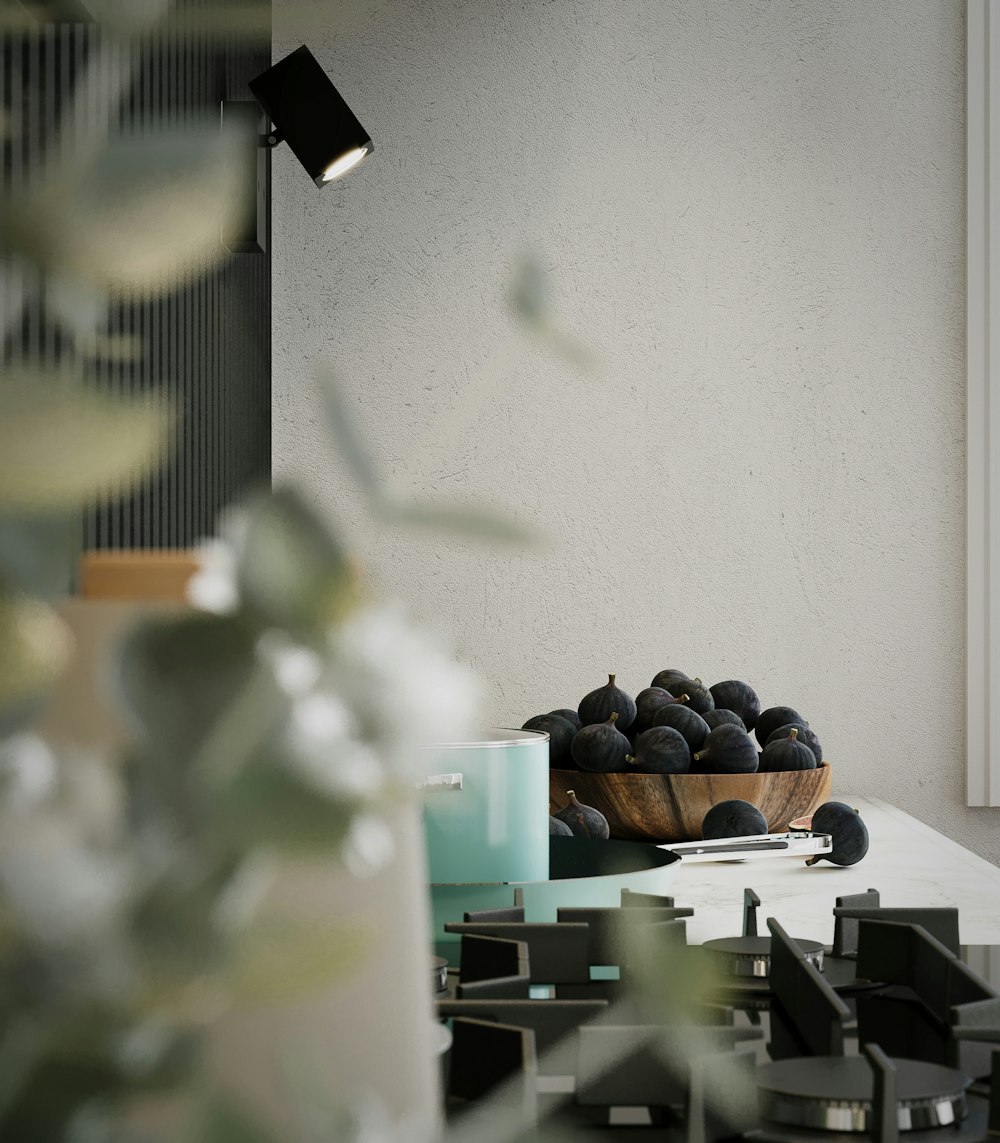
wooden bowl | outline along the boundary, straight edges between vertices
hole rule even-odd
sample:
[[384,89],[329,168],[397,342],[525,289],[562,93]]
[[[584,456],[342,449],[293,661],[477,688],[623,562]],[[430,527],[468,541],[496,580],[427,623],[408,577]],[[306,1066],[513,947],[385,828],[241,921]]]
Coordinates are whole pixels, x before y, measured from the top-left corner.
[[550,801],[554,812],[570,803],[565,793],[573,789],[579,802],[600,810],[608,820],[612,838],[666,842],[700,840],[703,817],[714,804],[735,798],[757,805],[767,819],[769,832],[786,832],[792,819],[809,815],[830,798],[831,768],[825,763],[813,770],[738,774],[683,774],[601,773],[552,769],[550,773]]

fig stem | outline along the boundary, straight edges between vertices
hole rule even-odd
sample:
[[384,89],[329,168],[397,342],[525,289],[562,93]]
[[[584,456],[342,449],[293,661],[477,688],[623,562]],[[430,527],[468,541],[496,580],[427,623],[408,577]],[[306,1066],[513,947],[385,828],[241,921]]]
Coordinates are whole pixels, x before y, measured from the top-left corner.
[[697,761],[699,760],[709,752],[704,750],[698,752],[693,755],[694,760]]
[[798,727],[792,727],[789,733],[789,740],[797,740],[798,732]]
[[610,723],[613,725],[619,718],[619,714],[617,711],[613,711],[610,715],[608,721]]
[[690,702],[690,696],[685,693],[678,697],[676,701],[680,703],[685,703]]

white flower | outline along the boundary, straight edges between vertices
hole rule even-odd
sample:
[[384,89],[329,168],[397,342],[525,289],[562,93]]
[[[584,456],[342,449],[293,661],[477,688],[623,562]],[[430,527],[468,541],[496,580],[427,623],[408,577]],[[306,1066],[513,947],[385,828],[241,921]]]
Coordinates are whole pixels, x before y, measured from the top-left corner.
[[395,855],[395,843],[391,829],[381,816],[370,813],[362,813],[354,816],[342,849],[343,860],[349,872],[356,877],[370,876],[386,866]]
[[100,939],[114,927],[126,900],[129,884],[126,866],[116,856],[99,852],[79,842],[72,823],[55,814],[35,815],[14,827],[8,824],[0,841],[0,888],[6,905],[22,927],[42,943],[67,946],[81,940]]
[[214,539],[200,543],[195,550],[200,569],[189,578],[186,587],[186,599],[197,609],[221,615],[230,614],[237,609],[239,602],[236,574],[237,557],[231,547],[222,540]]
[[200,568],[187,582],[185,595],[191,604],[199,609],[223,615],[236,611],[240,601],[237,576],[237,570],[248,527],[248,521],[245,512],[232,510],[223,515],[218,537],[205,539],[194,548]]
[[289,761],[299,775],[317,790],[329,797],[354,800],[372,797],[382,789],[385,779],[384,765],[377,752],[358,738],[355,718],[340,696],[327,690],[318,690],[295,701],[289,720],[286,738]]
[[5,809],[17,812],[26,811],[43,802],[55,792],[58,778],[58,767],[55,755],[46,742],[33,733],[21,733],[0,741],[0,795]]
[[359,723],[371,732],[392,766],[403,773],[417,771],[416,747],[428,744],[464,740],[476,734],[483,689],[474,671],[452,658],[440,636],[407,620],[400,604],[366,607],[349,616],[332,637],[331,681],[358,716]]
[[260,637],[257,644],[258,656],[270,666],[279,687],[289,696],[305,694],[318,684],[322,676],[323,664],[321,657],[314,651],[291,640],[278,630],[270,630]]

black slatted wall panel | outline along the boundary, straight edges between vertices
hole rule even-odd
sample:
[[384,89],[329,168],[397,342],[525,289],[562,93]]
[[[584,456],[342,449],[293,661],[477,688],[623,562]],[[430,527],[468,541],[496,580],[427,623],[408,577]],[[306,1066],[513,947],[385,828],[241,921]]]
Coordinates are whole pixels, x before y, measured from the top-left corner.
[[[214,531],[220,511],[251,487],[268,481],[270,472],[270,254],[258,253],[206,259],[204,269],[181,288],[108,307],[105,345],[134,347],[130,356],[116,361],[114,352],[88,357],[85,367],[93,384],[106,390],[160,396],[176,414],[171,456],[161,471],[114,489],[86,512],[83,546],[92,549],[182,549]],[[269,44],[210,34],[200,25],[182,36],[134,39],[128,47],[115,47],[95,24],[54,24],[28,34],[6,34],[0,59],[0,96],[4,119],[2,190],[8,194],[29,186],[47,147],[73,147],[74,130],[56,131],[68,113],[71,127],[87,128],[110,106],[109,131],[128,134],[218,119],[222,99],[251,99],[245,83],[270,65]],[[6,363],[24,359],[52,366],[73,351],[47,312],[41,280],[32,268],[6,265],[0,303]],[[212,0],[184,0],[179,16],[206,11]]]

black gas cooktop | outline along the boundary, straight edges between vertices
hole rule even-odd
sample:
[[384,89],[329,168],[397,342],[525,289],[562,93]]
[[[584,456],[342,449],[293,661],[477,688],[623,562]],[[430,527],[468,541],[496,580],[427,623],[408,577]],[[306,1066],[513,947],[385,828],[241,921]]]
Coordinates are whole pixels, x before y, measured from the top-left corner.
[[[509,908],[470,914],[445,928],[458,939],[459,963],[434,965],[439,1018],[451,1028],[453,1043],[443,1068],[447,1112],[456,1118],[501,1096],[508,1107],[513,1092],[525,1123],[518,1139],[543,1139],[557,1127],[598,1143],[620,1138],[685,1143],[844,1143],[848,1141],[982,1143],[1000,1138],[1000,1049],[1000,993],[962,959],[957,910],[886,908],[875,890],[831,901],[831,944],[799,940],[771,919],[758,931],[758,898],[749,888],[744,895],[742,933],[694,947],[686,943],[686,918],[694,914],[669,898],[624,892],[620,909],[560,909],[556,923],[527,923],[518,900]],[[703,983],[696,999],[683,994],[695,979]]]

